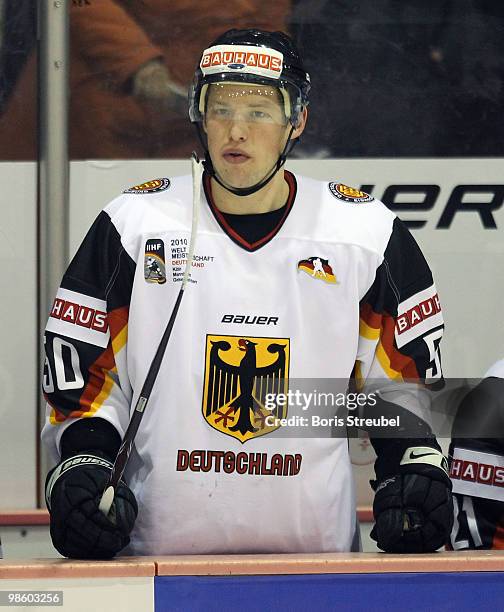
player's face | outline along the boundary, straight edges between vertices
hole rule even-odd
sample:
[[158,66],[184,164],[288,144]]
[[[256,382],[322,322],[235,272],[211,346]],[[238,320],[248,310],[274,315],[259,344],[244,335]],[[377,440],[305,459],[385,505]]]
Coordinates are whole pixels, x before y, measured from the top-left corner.
[[283,99],[279,91],[273,87],[243,83],[212,84],[209,89],[204,124],[207,135],[209,153],[216,171],[223,180],[234,187],[248,187],[261,181],[273,168],[286,143],[290,129],[290,125],[285,115]]

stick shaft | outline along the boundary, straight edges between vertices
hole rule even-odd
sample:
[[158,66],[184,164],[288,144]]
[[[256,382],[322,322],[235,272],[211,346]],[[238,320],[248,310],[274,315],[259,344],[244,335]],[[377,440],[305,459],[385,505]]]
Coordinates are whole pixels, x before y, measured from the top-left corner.
[[145,411],[162,362],[171,333],[179,310],[180,305],[189,276],[193,258],[197,228],[199,203],[201,192],[201,177],[202,173],[201,164],[194,156],[192,161],[193,181],[193,208],[191,232],[191,237],[186,262],[186,267],[181,287],[178,294],[169,320],[151,363],[131,417],[121,445],[118,452],[106,487],[100,503],[100,510],[107,515],[113,502],[113,493],[118,485],[130,456],[134,441]]

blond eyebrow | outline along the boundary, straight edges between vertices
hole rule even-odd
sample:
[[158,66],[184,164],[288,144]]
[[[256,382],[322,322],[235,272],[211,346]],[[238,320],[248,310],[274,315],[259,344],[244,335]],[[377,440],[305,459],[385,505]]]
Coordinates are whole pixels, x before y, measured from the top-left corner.
[[266,105],[279,106],[278,102],[268,99],[258,99],[253,101],[249,104],[258,106],[259,105]]

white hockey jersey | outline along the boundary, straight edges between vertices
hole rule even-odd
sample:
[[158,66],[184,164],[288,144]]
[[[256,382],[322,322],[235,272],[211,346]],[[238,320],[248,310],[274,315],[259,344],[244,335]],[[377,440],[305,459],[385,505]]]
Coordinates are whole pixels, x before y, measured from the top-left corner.
[[486,373],[485,372],[484,378],[493,377],[500,378],[504,378],[504,359],[500,359],[490,367]]
[[[426,261],[405,226],[378,200],[346,185],[297,177],[285,171],[290,193],[285,214],[271,233],[252,245],[230,228],[212,201],[210,178],[204,176],[195,253],[190,279],[125,475],[140,507],[127,554],[173,554],[348,551],[355,528],[354,492],[347,440],[342,437],[281,437],[270,416],[288,417],[288,406],[276,411],[266,408],[266,393],[287,391],[291,379],[348,381],[351,376],[398,379],[441,376],[438,348],[443,326],[438,297]],[[98,416],[108,420],[122,436],[179,291],[190,237],[192,193],[190,176],[156,180],[131,188],[108,205],[96,220],[63,278],[46,329],[46,365],[43,385],[49,408],[42,437],[57,460],[61,435],[76,419]]]

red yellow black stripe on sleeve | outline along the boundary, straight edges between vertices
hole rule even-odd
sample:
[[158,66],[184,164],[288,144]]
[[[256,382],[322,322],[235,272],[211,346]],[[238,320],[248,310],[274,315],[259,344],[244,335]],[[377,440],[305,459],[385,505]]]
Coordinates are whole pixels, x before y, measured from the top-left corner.
[[390,379],[410,379],[414,380],[419,378],[418,368],[413,357],[403,353],[395,346],[395,333],[396,321],[394,317],[387,313],[376,313],[368,303],[361,304],[360,317],[360,335],[364,338],[375,341],[376,343],[375,355],[384,371]]
[[[70,402],[72,409],[59,409],[55,406],[51,396],[46,396],[48,403],[52,408],[50,419],[51,424],[55,425],[60,424],[70,418],[92,417],[109,397],[114,385],[114,380],[110,373],[118,373],[115,361],[115,356],[125,345],[127,341],[128,321],[128,307],[121,307],[110,312],[107,317],[110,331],[110,341],[106,349],[82,372],[86,384],[79,397]],[[80,363],[84,370],[85,363]]]

